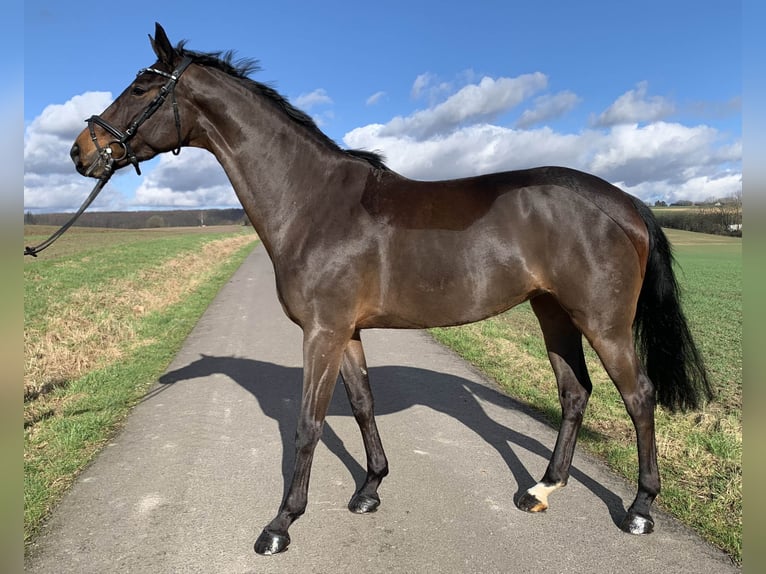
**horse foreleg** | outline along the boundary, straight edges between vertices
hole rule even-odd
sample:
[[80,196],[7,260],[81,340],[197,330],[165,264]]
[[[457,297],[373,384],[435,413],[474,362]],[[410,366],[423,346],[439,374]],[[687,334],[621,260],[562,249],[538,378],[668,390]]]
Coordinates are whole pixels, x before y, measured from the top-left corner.
[[296,447],[295,465],[291,482],[277,515],[265,528],[255,543],[255,551],[260,554],[273,554],[284,551],[290,543],[288,529],[293,522],[305,512],[311,468],[315,448],[321,436],[326,414],[338,375],[342,354],[350,333],[343,337],[333,330],[315,329],[304,333],[304,377],[301,406],[297,426],[295,443]]
[[388,473],[388,464],[379,435],[374,416],[374,402],[369,383],[369,378],[363,349],[358,330],[347,345],[341,365],[341,373],[353,413],[361,431],[367,459],[367,475],[364,483],[350,500],[348,507],[354,513],[367,513],[377,511],[380,501],[377,491],[382,480]]
[[520,509],[530,512],[540,512],[548,509],[548,497],[550,493],[566,485],[568,479],[577,437],[592,388],[584,357],[581,331],[573,324],[569,315],[551,295],[542,295],[531,300],[531,305],[541,325],[550,362],[556,376],[562,413],[562,420],[553,454],[542,480],[525,492],[516,503]]

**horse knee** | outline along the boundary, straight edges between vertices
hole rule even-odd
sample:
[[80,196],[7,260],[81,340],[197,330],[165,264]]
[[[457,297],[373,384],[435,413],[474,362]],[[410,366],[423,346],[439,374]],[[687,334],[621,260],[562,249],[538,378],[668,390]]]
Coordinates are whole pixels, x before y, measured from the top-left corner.
[[301,420],[296,431],[295,440],[295,444],[297,452],[305,452],[309,453],[313,451],[320,439],[323,431],[324,421],[314,420],[309,421]]

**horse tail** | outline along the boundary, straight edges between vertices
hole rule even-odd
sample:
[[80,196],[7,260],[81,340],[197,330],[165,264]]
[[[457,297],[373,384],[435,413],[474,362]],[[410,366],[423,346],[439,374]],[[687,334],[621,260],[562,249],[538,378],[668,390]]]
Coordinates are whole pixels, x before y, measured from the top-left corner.
[[642,359],[648,376],[655,388],[657,402],[672,411],[698,408],[713,397],[713,393],[703,359],[693,339],[680,303],[680,291],[673,269],[674,259],[669,241],[649,208],[640,200],[632,198],[649,232],[649,252],[645,275],[639,297],[633,326],[638,352]]

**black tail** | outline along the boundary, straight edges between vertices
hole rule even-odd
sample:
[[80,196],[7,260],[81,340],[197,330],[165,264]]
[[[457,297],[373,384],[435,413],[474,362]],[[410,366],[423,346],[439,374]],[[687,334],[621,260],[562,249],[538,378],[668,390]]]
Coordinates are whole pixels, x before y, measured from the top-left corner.
[[673,261],[672,249],[666,237],[649,208],[640,201],[634,198],[637,208],[649,231],[650,248],[646,271],[638,302],[634,328],[638,351],[643,360],[648,376],[655,386],[658,403],[672,410],[696,409],[713,396],[703,360],[694,342],[680,304],[679,289],[672,267]]

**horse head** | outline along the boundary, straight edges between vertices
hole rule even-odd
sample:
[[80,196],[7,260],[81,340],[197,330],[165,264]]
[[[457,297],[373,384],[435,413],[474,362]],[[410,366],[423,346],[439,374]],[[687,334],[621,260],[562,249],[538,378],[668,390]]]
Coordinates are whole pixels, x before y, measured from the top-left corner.
[[103,178],[115,170],[132,164],[140,175],[138,164],[166,151],[177,153],[182,145],[188,144],[191,130],[190,122],[183,126],[181,119],[187,106],[183,97],[184,87],[177,85],[180,77],[191,63],[191,57],[181,53],[172,46],[162,26],[156,24],[155,37],[149,39],[158,60],[151,66],[140,70],[134,80],[101,115],[94,115],[86,120],[88,125],[77,137],[70,151],[70,155],[79,173],[92,177]]

